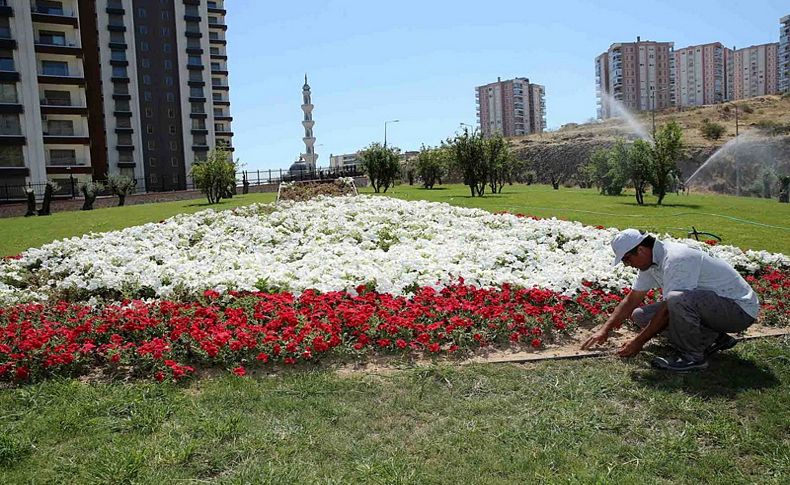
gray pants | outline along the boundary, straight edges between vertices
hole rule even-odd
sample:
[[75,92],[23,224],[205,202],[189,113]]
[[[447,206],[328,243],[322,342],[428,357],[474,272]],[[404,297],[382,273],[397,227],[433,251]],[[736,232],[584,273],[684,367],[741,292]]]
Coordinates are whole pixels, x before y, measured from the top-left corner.
[[669,315],[669,325],[662,333],[678,351],[695,360],[704,360],[704,350],[722,333],[735,333],[745,330],[756,320],[749,315],[733,300],[719,296],[712,291],[706,290],[671,291],[663,301],[640,307],[633,311],[632,318],[635,324],[642,328],[646,326],[663,304],[668,305]]

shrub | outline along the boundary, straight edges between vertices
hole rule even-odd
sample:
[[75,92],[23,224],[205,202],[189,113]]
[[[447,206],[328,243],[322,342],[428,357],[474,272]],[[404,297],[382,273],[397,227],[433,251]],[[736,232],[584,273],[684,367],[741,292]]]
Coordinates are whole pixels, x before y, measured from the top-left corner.
[[84,201],[83,206],[81,210],[93,210],[93,205],[100,191],[104,190],[105,185],[99,182],[88,181],[79,184],[79,189],[82,193],[84,197]]
[[205,161],[196,162],[192,167],[191,173],[196,187],[206,194],[209,204],[219,203],[222,198],[229,198],[236,183],[235,177],[237,165],[230,157],[229,152],[220,148],[210,151]]
[[136,189],[136,181],[129,177],[124,175],[113,175],[108,178],[108,186],[113,195],[117,195],[119,198],[118,206],[124,206],[126,196],[134,193]]
[[703,137],[710,140],[718,140],[723,135],[725,131],[725,127],[717,122],[712,122],[706,118],[702,121],[702,125],[700,131]]

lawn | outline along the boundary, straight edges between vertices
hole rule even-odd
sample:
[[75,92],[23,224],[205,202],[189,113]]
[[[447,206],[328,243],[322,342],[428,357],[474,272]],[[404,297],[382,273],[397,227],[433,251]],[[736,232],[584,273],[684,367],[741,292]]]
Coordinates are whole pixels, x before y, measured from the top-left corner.
[[[790,206],[772,200],[713,195],[667,196],[663,206],[650,205],[638,207],[633,196],[608,197],[599,195],[594,189],[568,189],[552,190],[550,186],[539,185],[527,186],[523,185],[505,186],[502,194],[488,194],[481,198],[469,196],[468,188],[462,185],[448,185],[429,190],[417,186],[399,185],[384,194],[409,200],[423,199],[495,211],[520,212],[543,217],[555,217],[579,221],[586,224],[637,228],[683,236],[694,226],[700,231],[712,232],[722,237],[724,243],[751,249],[762,249],[790,254]],[[100,209],[89,212],[60,212],[48,217],[16,218],[0,219],[0,255],[12,255],[30,247],[36,247],[52,240],[80,235],[91,232],[102,232],[159,220],[181,213],[191,213],[211,207],[203,199]],[[212,208],[220,210],[257,202],[272,202],[276,195],[272,193],[239,195]],[[372,189],[362,189],[367,194]]]
[[230,375],[198,379],[182,385],[147,383],[83,383],[76,380],[55,380],[0,392],[2,428],[0,435],[0,483],[46,482],[97,483],[169,483],[184,479],[228,483],[531,483],[535,482],[620,483],[787,483],[790,473],[787,424],[790,420],[788,339],[748,342],[714,359],[708,372],[684,376],[667,375],[647,369],[647,355],[627,362],[612,358],[517,365],[499,364],[468,366],[431,365],[385,373],[339,375],[329,370],[305,370],[241,378]]
[[[113,382],[59,379],[0,390],[0,483],[168,483],[188,480],[227,483],[627,483],[788,483],[790,476],[790,337],[745,342],[711,359],[710,369],[694,375],[670,375],[649,369],[649,359],[668,350],[654,345],[634,359],[605,358],[520,364],[457,365],[450,363],[402,364],[390,370],[341,374],[329,365],[252,372],[243,379],[223,370],[205,371],[198,377],[179,384],[143,381]],[[421,198],[468,206],[580,220],[585,223],[637,227],[681,234],[690,225],[722,235],[725,243],[790,253],[788,230],[766,226],[787,226],[790,208],[773,201],[697,195],[668,197],[665,207],[636,207],[629,197],[602,197],[593,191],[532,186],[505,187],[505,193],[471,199],[462,185],[429,190],[400,185],[386,194],[407,199]],[[128,226],[205,208],[201,201],[190,201],[56,214],[48,218],[0,219],[0,254],[13,254],[56,238]],[[252,194],[227,201],[221,208],[273,199],[273,194]],[[707,214],[750,220],[746,223]]]

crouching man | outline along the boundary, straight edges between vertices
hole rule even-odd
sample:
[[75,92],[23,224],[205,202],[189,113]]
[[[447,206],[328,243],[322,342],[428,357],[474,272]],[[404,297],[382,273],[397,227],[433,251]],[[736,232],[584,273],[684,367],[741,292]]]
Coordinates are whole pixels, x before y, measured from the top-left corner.
[[[655,357],[652,362],[655,367],[669,371],[682,372],[704,369],[708,366],[707,358],[713,353],[732,348],[738,341],[728,334],[745,330],[756,320],[759,309],[759,301],[754,291],[735,269],[725,261],[679,243],[664,242],[634,229],[626,229],[615,236],[611,243],[615,256],[613,267],[621,262],[640,271],[631,292],[622,300],[601,328],[583,343],[582,349],[605,343],[611,330],[620,326],[628,316],[642,329],[635,338],[621,347],[617,352],[622,358],[636,355],[650,339],[659,333],[663,333],[678,353],[675,357]],[[641,306],[648,290],[661,287],[663,291],[663,300],[657,303]]]

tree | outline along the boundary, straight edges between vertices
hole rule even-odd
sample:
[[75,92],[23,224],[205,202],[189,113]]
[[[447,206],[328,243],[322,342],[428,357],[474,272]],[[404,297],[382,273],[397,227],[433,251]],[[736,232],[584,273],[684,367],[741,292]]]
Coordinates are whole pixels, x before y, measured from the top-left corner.
[[108,178],[108,186],[113,195],[117,195],[119,199],[118,207],[124,206],[126,196],[133,194],[136,189],[136,181],[129,177],[124,175],[113,175]]
[[445,174],[447,169],[448,150],[444,147],[431,148],[423,145],[421,148],[416,160],[416,170],[418,177],[422,180],[423,186],[428,189],[432,189],[436,183],[440,181]]
[[206,160],[194,163],[191,170],[191,175],[195,184],[207,197],[209,204],[219,203],[222,198],[227,198],[231,191],[231,187],[235,187],[237,163],[232,160],[228,151],[221,148],[215,148],[208,153]]
[[54,192],[60,189],[60,185],[53,181],[47,181],[45,188],[44,199],[43,197],[42,207],[38,210],[37,215],[42,216],[51,215],[51,209],[50,209],[52,197]]
[[627,163],[626,159],[628,150],[623,140],[618,140],[613,147],[609,149],[601,148],[593,152],[588,163],[583,169],[586,175],[592,179],[593,184],[599,188],[602,195],[620,195],[629,178],[626,172]]
[[719,123],[711,122],[708,118],[704,118],[702,122],[700,129],[700,131],[704,138],[711,140],[717,140],[723,135],[725,131],[725,127]]
[[485,162],[484,145],[482,136],[476,129],[470,133],[468,129],[464,129],[463,133],[456,136],[450,145],[452,152],[454,163],[462,175],[464,184],[469,186],[472,197],[476,195],[483,196],[485,191],[485,187],[488,180],[488,168]]
[[379,193],[383,186],[383,191],[386,192],[389,186],[393,186],[400,173],[399,152],[398,148],[385,147],[378,143],[373,143],[359,153],[362,161],[362,167],[368,177],[375,192]]
[[650,151],[652,160],[649,181],[653,187],[654,192],[658,198],[657,205],[661,204],[674,179],[674,175],[678,172],[676,161],[682,154],[682,129],[676,122],[672,121],[664,126],[656,132],[653,145]]
[[492,136],[483,140],[483,146],[484,162],[487,167],[488,183],[491,189],[492,193],[500,193],[505,183],[511,180],[513,171],[516,165],[514,156],[510,150],[509,146],[500,133],[496,133]]
[[644,194],[651,179],[653,158],[652,149],[651,145],[645,140],[640,139],[635,141],[630,148],[623,145],[613,152],[617,165],[623,169],[623,173],[627,174],[635,190],[636,201],[640,205],[644,205]]
[[81,210],[93,210],[93,205],[100,191],[104,190],[105,186],[101,182],[88,181],[80,184],[79,189],[83,194],[84,198],[84,202]]

